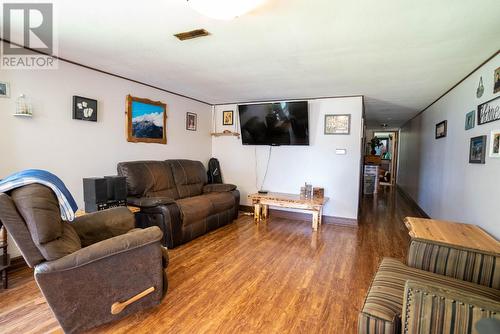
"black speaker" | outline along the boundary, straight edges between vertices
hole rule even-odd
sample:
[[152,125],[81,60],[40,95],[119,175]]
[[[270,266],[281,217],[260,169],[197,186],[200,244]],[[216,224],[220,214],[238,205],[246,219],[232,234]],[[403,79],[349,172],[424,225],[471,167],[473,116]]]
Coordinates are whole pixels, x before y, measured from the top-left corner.
[[83,178],[84,194],[84,202],[92,202],[99,203],[106,202],[108,194],[107,191],[107,181],[103,178]]
[[107,183],[107,201],[121,201],[126,200],[127,194],[126,177],[120,176],[104,176]]

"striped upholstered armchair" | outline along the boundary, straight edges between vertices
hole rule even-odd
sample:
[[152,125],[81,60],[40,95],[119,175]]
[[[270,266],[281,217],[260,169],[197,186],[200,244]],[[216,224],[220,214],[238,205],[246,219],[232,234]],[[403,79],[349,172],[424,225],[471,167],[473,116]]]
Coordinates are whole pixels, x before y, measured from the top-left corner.
[[358,320],[358,333],[368,334],[384,334],[403,333],[407,334],[476,333],[476,323],[483,318],[495,318],[500,322],[500,254],[435,243],[425,240],[411,239],[406,266],[396,259],[384,258],[373,280]]

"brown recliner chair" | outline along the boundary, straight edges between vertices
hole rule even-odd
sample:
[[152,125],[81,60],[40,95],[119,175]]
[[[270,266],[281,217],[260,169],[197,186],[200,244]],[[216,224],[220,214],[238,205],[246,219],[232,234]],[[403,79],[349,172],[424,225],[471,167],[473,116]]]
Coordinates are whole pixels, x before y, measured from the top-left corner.
[[[117,208],[85,215],[70,223],[61,220],[59,205],[56,197],[50,188],[37,184],[32,184],[13,190],[8,194],[0,193],[0,219],[16,243],[28,265],[34,269],[34,276],[44,296],[64,331],[68,333],[80,332],[123,317],[134,312],[159,304],[167,289],[166,268],[168,264],[168,255],[160,243],[163,234],[159,228],[134,229],[134,215],[126,208]],[[143,297],[134,302],[130,299],[142,293]]]

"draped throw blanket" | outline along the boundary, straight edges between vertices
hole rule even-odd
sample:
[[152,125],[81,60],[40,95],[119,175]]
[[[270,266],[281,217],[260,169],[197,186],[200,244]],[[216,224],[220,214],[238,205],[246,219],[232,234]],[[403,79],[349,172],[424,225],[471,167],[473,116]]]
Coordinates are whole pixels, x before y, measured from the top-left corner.
[[75,217],[75,212],[79,209],[73,197],[62,181],[55,175],[45,170],[29,169],[11,175],[0,181],[0,193],[6,192],[23,186],[36,183],[49,187],[55,194],[59,202],[61,218],[66,221],[73,221]]

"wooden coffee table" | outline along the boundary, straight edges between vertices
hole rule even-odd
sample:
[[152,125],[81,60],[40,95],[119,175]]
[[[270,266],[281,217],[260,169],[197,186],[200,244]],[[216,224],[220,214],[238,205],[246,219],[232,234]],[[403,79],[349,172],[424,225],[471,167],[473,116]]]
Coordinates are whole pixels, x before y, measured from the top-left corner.
[[311,211],[312,215],[312,229],[316,231],[322,222],[322,211],[324,204],[328,201],[328,197],[305,199],[298,194],[278,193],[270,192],[266,194],[255,193],[248,196],[254,206],[254,220],[257,224],[263,219],[267,219],[269,215],[268,205],[273,206]]

